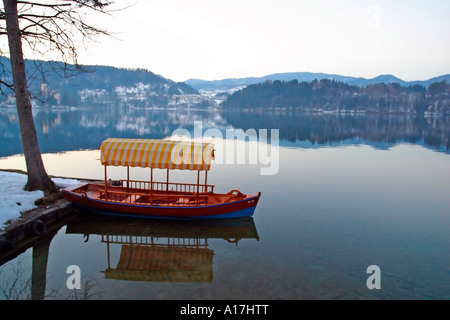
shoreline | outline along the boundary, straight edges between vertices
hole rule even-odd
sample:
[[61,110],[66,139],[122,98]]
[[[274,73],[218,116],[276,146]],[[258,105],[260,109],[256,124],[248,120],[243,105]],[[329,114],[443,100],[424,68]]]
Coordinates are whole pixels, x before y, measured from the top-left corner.
[[[76,216],[72,202],[65,199],[64,195],[61,192],[49,199],[44,197],[36,200],[36,207],[19,213],[18,217],[0,226],[0,265],[13,258],[18,255],[31,246],[41,237],[57,230]],[[14,169],[0,169],[1,172],[20,174],[27,175],[26,171]],[[49,175],[52,178],[76,180],[82,183],[86,181],[96,181],[98,180],[83,179],[68,177],[60,177]]]

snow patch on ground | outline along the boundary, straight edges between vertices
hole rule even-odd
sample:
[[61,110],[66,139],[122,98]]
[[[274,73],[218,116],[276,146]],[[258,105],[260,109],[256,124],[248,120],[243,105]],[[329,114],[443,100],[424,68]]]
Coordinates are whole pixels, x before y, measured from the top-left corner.
[[[24,191],[23,189],[27,181],[27,176],[24,174],[0,171],[0,230],[7,221],[16,219],[20,217],[21,213],[32,209],[36,208],[35,201],[43,197],[44,193],[41,191]],[[61,188],[65,188],[73,185],[80,184],[80,181],[72,179],[53,178],[54,183]]]

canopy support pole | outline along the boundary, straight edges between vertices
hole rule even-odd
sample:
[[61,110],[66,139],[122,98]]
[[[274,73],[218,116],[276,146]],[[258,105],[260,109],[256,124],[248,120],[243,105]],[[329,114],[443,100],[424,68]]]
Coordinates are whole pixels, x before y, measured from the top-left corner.
[[108,269],[112,268],[110,266],[110,244],[109,235],[107,235],[107,253],[108,265]]
[[107,186],[108,182],[107,184],[107,165],[104,165],[104,178],[105,194],[105,199],[106,201],[108,197]]
[[[207,185],[207,175],[208,171],[206,169],[205,171],[205,181],[204,192],[208,192]],[[206,204],[208,201],[209,197],[206,197]]]
[[167,177],[166,188],[166,192],[168,192],[169,186],[169,169],[167,169]]
[[153,168],[151,168],[150,177],[150,189],[152,192],[153,188]]
[[130,178],[130,175],[129,166],[127,166],[127,192],[129,191],[129,187],[130,181],[129,182]]
[[152,197],[153,193],[153,168],[151,168],[150,177],[150,204],[153,204],[153,195]]
[[[197,179],[197,199],[199,196],[199,186],[200,174],[200,170],[198,170]],[[198,202],[198,199],[197,200]]]

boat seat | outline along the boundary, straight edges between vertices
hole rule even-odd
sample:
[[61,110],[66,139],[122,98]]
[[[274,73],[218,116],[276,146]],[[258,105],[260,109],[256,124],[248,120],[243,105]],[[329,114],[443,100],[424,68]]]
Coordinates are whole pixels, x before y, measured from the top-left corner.
[[123,203],[132,203],[131,198],[132,198],[131,195],[124,198],[124,199],[119,202]]

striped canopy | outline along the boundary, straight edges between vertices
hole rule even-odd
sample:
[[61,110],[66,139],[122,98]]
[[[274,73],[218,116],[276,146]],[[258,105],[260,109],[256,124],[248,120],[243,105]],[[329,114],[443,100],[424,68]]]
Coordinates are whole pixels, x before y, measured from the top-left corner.
[[102,165],[115,166],[147,167],[151,168],[168,169],[196,170],[209,170],[214,156],[214,145],[211,143],[205,143],[186,141],[160,140],[150,139],[121,139],[111,138],[103,141],[101,145],[101,161]]
[[[115,279],[139,281],[191,282],[211,282],[213,278],[213,258],[214,254],[212,250],[207,248],[198,248],[175,246],[163,246],[125,245],[123,243],[119,260],[116,269],[108,268],[105,272],[106,279]],[[179,238],[169,238],[176,240]]]

